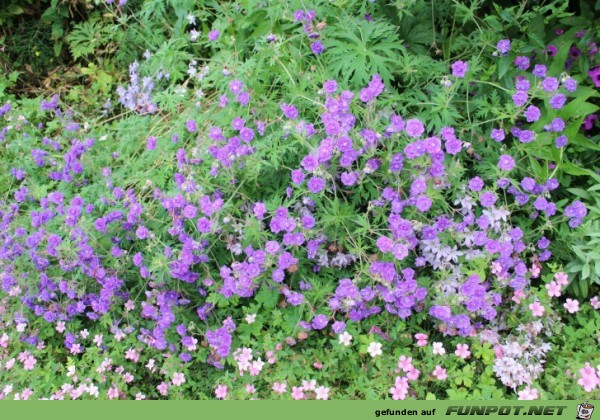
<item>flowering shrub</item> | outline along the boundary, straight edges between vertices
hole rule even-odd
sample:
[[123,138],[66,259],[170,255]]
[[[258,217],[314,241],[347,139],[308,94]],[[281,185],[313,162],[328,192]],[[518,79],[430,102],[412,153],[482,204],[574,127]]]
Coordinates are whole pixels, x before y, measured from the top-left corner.
[[[4,167],[0,199],[0,318],[0,397],[7,399],[49,398],[54,399],[201,399],[512,398],[592,398],[600,396],[599,315],[597,241],[593,227],[598,225],[596,159],[587,155],[598,148],[594,114],[597,110],[597,49],[590,35],[574,24],[566,31],[553,28],[566,9],[535,9],[547,18],[547,28],[527,12],[522,25],[542,25],[542,36],[530,41],[496,36],[502,14],[487,16],[478,53],[470,50],[464,33],[442,59],[426,55],[415,45],[400,44],[385,6],[355,2],[345,12],[352,23],[349,33],[334,18],[337,5],[315,5],[315,9],[275,7],[241,1],[234,4],[246,13],[228,21],[229,6],[186,6],[187,25],[179,20],[164,47],[142,42],[143,55],[123,70],[122,82],[86,114],[58,94],[36,99],[18,98],[2,93],[0,148]],[[106,2],[125,31],[128,14],[146,18],[148,11],[120,2]],[[481,20],[458,3],[451,9],[467,28]],[[430,74],[400,75],[402,68],[418,65],[431,69]],[[571,252],[580,259],[567,264],[563,257]],[[412,18],[421,16],[419,2]]]

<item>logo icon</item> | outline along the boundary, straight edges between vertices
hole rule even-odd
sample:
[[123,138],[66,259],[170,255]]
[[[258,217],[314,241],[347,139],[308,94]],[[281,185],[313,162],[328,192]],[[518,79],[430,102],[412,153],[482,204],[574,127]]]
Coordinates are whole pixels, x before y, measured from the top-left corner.
[[594,406],[592,405],[587,402],[579,404],[578,403],[577,410],[577,415],[576,419],[581,420],[587,420],[591,419],[592,414],[594,410]]

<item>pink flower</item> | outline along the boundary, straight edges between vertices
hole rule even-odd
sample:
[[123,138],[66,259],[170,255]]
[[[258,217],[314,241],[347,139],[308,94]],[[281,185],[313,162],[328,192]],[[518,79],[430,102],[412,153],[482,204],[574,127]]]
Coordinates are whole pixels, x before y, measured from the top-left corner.
[[302,389],[305,391],[310,391],[310,390],[314,391],[316,387],[317,383],[314,379],[309,381],[303,380],[302,383]]
[[561,286],[555,281],[553,281],[548,284],[545,285],[546,288],[548,292],[549,297],[559,297],[561,294]]
[[434,355],[444,355],[446,352],[441,342],[434,342],[433,345],[433,350],[432,350]]
[[126,351],[125,358],[126,359],[134,361],[132,362],[137,362],[139,359],[139,355],[135,349],[131,348],[130,348]]
[[184,373],[175,373],[174,372],[172,381],[173,385],[178,386],[180,386],[187,381],[185,379]]
[[417,346],[422,347],[427,345],[428,341],[428,335],[427,335],[423,333],[419,333],[414,336],[417,340]]
[[469,345],[467,344],[457,344],[455,354],[456,356],[460,357],[465,360],[470,357],[471,353],[469,350]]
[[116,385],[113,385],[108,391],[108,398],[112,400],[113,399],[118,398],[119,394],[119,393],[118,389]]
[[292,394],[291,392],[292,399],[297,400],[307,399],[303,391],[303,387],[292,387]]
[[443,380],[447,379],[448,375],[447,377],[446,369],[445,369],[440,366],[438,364],[432,373],[432,375],[435,377],[439,380]]
[[555,273],[554,277],[557,283],[561,286],[567,286],[568,284],[568,276],[566,273],[562,272],[557,272],[559,273]]
[[275,381],[272,388],[275,393],[280,394],[282,394],[286,392],[287,390],[287,384],[283,382],[282,383],[276,382]]
[[321,386],[315,389],[316,397],[317,400],[328,400],[328,394],[330,390],[330,389],[323,386]]
[[522,290],[517,290],[519,291],[515,291],[513,296],[512,299],[515,303],[519,304],[521,301],[521,299],[525,298],[526,295],[525,294]]
[[563,306],[567,309],[568,312],[572,314],[578,312],[579,310],[579,304],[578,300],[574,299],[576,300],[570,299],[568,298]]
[[418,379],[420,375],[420,371],[414,368],[407,373],[406,378],[409,380],[413,381]]
[[538,394],[538,390],[534,388],[533,389],[528,386],[526,388],[518,392],[519,398],[517,399],[522,400],[534,400],[538,399],[539,395]]
[[600,299],[598,296],[594,296],[590,301],[591,306],[596,310],[600,309]]
[[254,386],[255,385],[247,384],[245,388],[247,393],[253,394],[257,391],[256,390]]
[[589,363],[586,363],[584,367],[579,370],[581,377],[577,383],[582,387],[583,387],[586,392],[592,392],[596,387],[600,387],[600,369],[597,373],[593,367],[591,367]]
[[408,378],[404,377],[396,377],[395,381],[395,385],[389,390],[393,400],[404,400],[408,393],[409,385]]
[[103,339],[103,335],[95,335],[93,341],[96,345],[96,346],[100,347],[102,344]]
[[36,358],[32,355],[29,355],[23,362],[24,368],[22,369],[27,370],[32,370],[37,362]]
[[412,359],[411,357],[407,357],[403,355],[399,358],[398,364],[398,368],[402,369],[404,372],[408,372],[414,368],[412,364]]
[[58,331],[60,333],[64,332],[66,328],[65,323],[64,321],[58,321],[55,328],[57,332]]
[[21,396],[22,400],[28,400],[29,398],[33,393],[29,388],[26,388],[22,391]]
[[217,385],[215,392],[215,395],[217,399],[221,399],[222,400],[226,398],[228,390],[228,387],[225,385]]
[[161,395],[166,396],[168,393],[168,386],[165,382],[161,382],[156,388]]
[[533,316],[541,317],[544,314],[545,310],[544,306],[543,306],[537,301],[535,301],[535,302],[529,305],[529,308],[532,312]]

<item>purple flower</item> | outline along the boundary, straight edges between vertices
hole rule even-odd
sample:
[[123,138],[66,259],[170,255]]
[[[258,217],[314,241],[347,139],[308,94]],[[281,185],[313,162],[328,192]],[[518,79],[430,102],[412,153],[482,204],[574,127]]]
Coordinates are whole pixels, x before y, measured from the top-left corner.
[[302,184],[305,178],[305,176],[302,170],[301,169],[291,170],[291,178],[293,183],[296,184]]
[[568,138],[564,135],[561,135],[555,139],[555,145],[557,148],[561,148],[565,146],[568,142]]
[[266,207],[263,202],[258,202],[254,204],[253,209],[254,214],[258,219],[262,219],[263,218],[265,213],[266,213]]
[[503,141],[505,138],[505,134],[504,130],[500,129],[492,129],[490,137],[494,140],[498,142]]
[[149,233],[148,229],[144,226],[138,226],[138,227],[136,230],[136,236],[137,238],[142,240],[147,238]]
[[501,55],[505,55],[509,52],[511,47],[511,41],[507,39],[503,39],[498,42],[496,47],[498,51]]
[[521,70],[526,70],[528,69],[530,65],[530,61],[528,57],[522,56],[517,56],[514,61],[514,64]]
[[325,328],[328,324],[328,320],[326,316],[322,314],[319,314],[314,317],[311,323],[312,328],[316,330],[320,330]]
[[490,192],[486,192],[480,196],[480,201],[482,205],[483,206],[487,208],[492,207],[497,200],[497,196],[494,194]]
[[325,48],[321,42],[320,41],[316,41],[312,43],[310,47],[312,51],[315,55],[318,55],[322,53],[325,49]]
[[419,137],[420,136],[424,133],[425,129],[423,123],[418,119],[411,119],[406,122],[406,126],[405,130],[408,136],[415,138]]
[[522,106],[526,104],[528,99],[528,95],[526,92],[519,90],[521,91],[516,92],[512,97],[513,103],[518,107]]
[[481,191],[484,186],[484,182],[483,181],[480,177],[477,176],[469,180],[469,188],[473,191]]
[[341,180],[343,184],[347,186],[351,186],[355,184],[357,182],[358,178],[358,174],[355,172],[345,172],[341,174]]
[[155,150],[157,144],[157,140],[154,136],[150,136],[147,140],[146,146],[147,150]]
[[292,119],[296,119],[298,116],[298,111],[296,107],[290,104],[282,103],[280,107],[286,117],[287,118]]
[[553,92],[557,90],[559,86],[559,84],[558,80],[554,77],[546,77],[542,82],[542,87],[545,91],[549,92]]
[[340,334],[346,329],[346,325],[345,322],[341,321],[335,321],[332,325],[332,329],[335,334]]
[[596,66],[588,72],[588,74],[596,86],[596,87],[600,87],[600,66]]
[[195,121],[196,120],[188,120],[186,123],[186,129],[191,133],[195,132],[197,129],[197,125]]
[[211,30],[208,35],[208,38],[210,42],[214,42],[214,41],[218,40],[218,39],[220,35],[220,31],[216,30]]
[[240,93],[242,93],[241,92],[243,88],[243,84],[240,80],[234,79],[229,84],[229,88],[230,92],[236,95]]
[[545,65],[540,64],[536,64],[532,72],[535,76],[541,78],[546,76],[547,69]]
[[525,110],[524,115],[526,118],[527,122],[534,122],[538,120],[540,118],[541,114],[540,109],[533,105],[531,105]]
[[469,64],[466,62],[461,61],[457,61],[452,64],[452,75],[455,77],[460,78],[464,78],[465,75],[468,70]]
[[550,104],[553,109],[560,109],[565,105],[566,101],[566,96],[560,93],[555,95],[550,99]]
[[549,128],[554,132],[561,132],[563,131],[565,127],[565,121],[558,117],[553,119],[551,123]]
[[323,90],[328,94],[332,94],[336,92],[338,88],[338,85],[336,81],[334,80],[327,80],[323,85]]
[[574,92],[577,88],[577,82],[574,78],[570,77],[568,77],[563,81],[563,85],[565,89],[569,92]]
[[512,156],[504,154],[500,156],[498,163],[498,168],[504,171],[509,171],[513,169],[515,165],[515,161]]
[[518,139],[523,143],[529,143],[535,140],[536,136],[535,132],[531,130],[520,130],[517,135]]
[[313,177],[309,180],[308,185],[308,189],[313,193],[318,193],[324,189],[325,187],[325,181],[322,179],[318,177]]
[[429,210],[432,204],[432,202],[430,198],[425,195],[422,195],[417,198],[415,205],[418,210],[422,212],[425,212]]

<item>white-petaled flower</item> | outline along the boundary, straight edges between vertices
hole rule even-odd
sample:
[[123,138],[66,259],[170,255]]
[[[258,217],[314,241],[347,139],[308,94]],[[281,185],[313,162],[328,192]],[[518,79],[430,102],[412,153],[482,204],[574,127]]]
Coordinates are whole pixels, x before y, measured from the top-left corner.
[[433,345],[433,354],[436,355],[444,355],[446,352],[441,342],[434,342]]
[[348,332],[344,331],[343,333],[339,335],[339,343],[342,344],[347,347],[350,346],[352,338],[354,338]]
[[367,352],[374,358],[382,354],[382,344],[378,342],[371,342],[368,347]]

